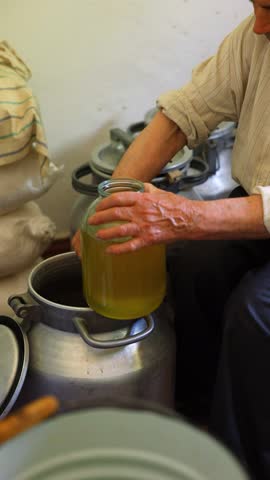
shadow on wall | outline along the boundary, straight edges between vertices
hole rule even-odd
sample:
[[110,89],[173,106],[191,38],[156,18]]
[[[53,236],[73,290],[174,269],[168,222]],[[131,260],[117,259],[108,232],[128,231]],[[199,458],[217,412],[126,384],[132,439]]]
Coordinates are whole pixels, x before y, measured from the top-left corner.
[[89,161],[93,149],[99,145],[105,144],[110,142],[109,135],[109,131],[116,123],[114,118],[110,118],[103,126],[94,132],[89,132],[89,136],[82,138],[78,141],[69,145],[66,149],[58,152],[54,155],[50,152],[53,161],[58,165],[64,165],[64,170],[63,175],[47,193],[42,196],[37,202],[41,208],[44,214],[48,215],[56,224],[57,232],[57,237],[66,237],[69,233],[66,226],[70,224],[70,215],[73,204],[79,194],[72,189],[71,178],[73,170],[80,165]]

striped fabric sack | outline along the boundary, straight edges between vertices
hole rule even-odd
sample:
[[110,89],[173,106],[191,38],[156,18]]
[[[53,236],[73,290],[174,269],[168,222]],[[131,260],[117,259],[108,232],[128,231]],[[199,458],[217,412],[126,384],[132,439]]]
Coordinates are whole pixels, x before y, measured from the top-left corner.
[[31,71],[7,42],[3,40],[0,44],[0,215],[17,208],[22,203],[38,197],[47,191],[62,171],[62,167],[58,167],[51,162],[49,158],[45,133],[37,100],[27,83],[31,76]]

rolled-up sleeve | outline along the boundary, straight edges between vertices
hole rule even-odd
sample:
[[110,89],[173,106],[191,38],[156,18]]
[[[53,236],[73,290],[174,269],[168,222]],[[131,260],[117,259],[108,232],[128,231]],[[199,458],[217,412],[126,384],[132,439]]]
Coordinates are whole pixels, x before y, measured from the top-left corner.
[[159,97],[157,101],[158,108],[168,117],[176,123],[185,134],[187,138],[189,147],[193,148],[202,143],[221,121],[228,120],[233,121],[237,121],[238,117],[238,108],[235,100],[236,96],[234,85],[234,80],[235,76],[232,72],[235,62],[233,50],[234,44],[235,31],[224,39],[220,46],[216,55],[201,63],[193,72],[191,81],[181,89],[167,92]]
[[252,193],[255,194],[260,194],[262,199],[263,209],[263,222],[265,227],[270,234],[270,186],[257,186],[253,189]]

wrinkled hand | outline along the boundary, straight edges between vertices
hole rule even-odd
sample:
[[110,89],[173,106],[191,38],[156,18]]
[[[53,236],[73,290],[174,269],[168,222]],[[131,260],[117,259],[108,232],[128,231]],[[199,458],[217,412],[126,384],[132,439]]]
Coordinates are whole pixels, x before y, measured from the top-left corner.
[[76,253],[80,258],[81,254],[81,249],[80,234],[80,230],[77,230],[77,231],[73,237],[71,241],[71,244]]
[[131,237],[130,239],[122,243],[115,243],[107,248],[107,253],[112,253],[117,254],[131,252],[152,244],[169,243],[179,239],[186,239],[191,237],[193,221],[193,201],[172,193],[161,190],[150,184],[144,184],[145,188],[145,193],[131,192],[125,192],[115,193],[102,200],[97,206],[95,214],[89,218],[88,222],[92,225],[121,221],[126,222],[118,225],[101,229],[96,234],[97,238],[104,240],[110,240],[114,238]]

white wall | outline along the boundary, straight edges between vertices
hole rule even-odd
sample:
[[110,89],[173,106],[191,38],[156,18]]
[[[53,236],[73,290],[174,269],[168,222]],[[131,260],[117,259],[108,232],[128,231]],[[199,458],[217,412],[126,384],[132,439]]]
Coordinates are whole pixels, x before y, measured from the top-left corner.
[[40,101],[51,155],[55,163],[65,165],[65,175],[39,202],[43,210],[56,222],[59,236],[68,230],[70,211],[76,195],[72,190],[70,179],[72,170],[88,160],[92,147],[107,140],[109,127],[115,126],[126,127],[131,123],[142,119],[146,111],[154,106],[156,98],[161,92],[178,87],[188,81],[192,69],[199,61],[213,54],[223,37],[253,10],[249,0],[26,0],[0,0],[1,36],[10,43],[27,62],[34,73],[31,84]]

